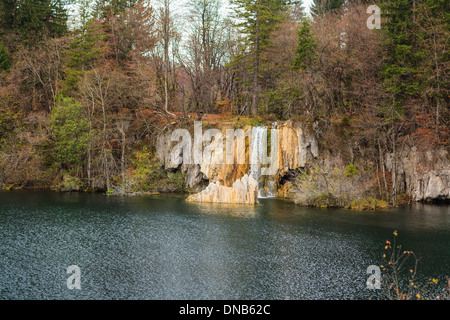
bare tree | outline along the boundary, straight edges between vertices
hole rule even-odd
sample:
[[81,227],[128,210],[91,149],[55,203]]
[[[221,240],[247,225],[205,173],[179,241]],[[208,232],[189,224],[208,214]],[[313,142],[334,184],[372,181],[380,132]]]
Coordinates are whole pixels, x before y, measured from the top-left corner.
[[169,75],[170,77],[171,61],[171,55],[170,51],[173,38],[177,36],[174,23],[174,16],[172,11],[174,0],[160,0],[161,2],[157,18],[158,24],[159,38],[161,42],[163,53],[162,52],[163,60],[163,66],[164,98],[164,109],[167,114],[172,115],[169,111],[170,82]]
[[188,4],[190,10],[187,19],[189,23],[190,34],[184,48],[184,55],[179,59],[183,69],[189,77],[191,93],[190,98],[196,112],[200,113],[207,113],[214,111],[214,107],[221,95],[221,88],[222,74],[224,70],[223,66],[226,54],[226,35],[224,23],[219,11],[220,7],[220,0],[191,0]]

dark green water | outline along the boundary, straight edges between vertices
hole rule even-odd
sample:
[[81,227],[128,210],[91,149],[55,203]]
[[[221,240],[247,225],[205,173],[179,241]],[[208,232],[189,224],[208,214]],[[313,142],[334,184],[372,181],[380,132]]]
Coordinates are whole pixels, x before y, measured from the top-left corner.
[[[397,228],[403,248],[414,251],[422,257],[419,267],[420,277],[442,277],[450,273],[450,206],[417,205],[413,207],[381,212],[360,213],[343,210],[318,210],[301,208],[289,203],[277,200],[262,200],[260,205],[254,208],[243,206],[187,204],[183,197],[172,196],[127,198],[107,197],[97,194],[67,194],[36,192],[0,192],[0,299],[306,299],[366,299],[374,297],[366,287],[367,266],[380,263],[386,239],[392,240],[392,232]],[[66,271],[71,264],[81,268],[81,290],[68,290],[66,283],[69,276]]]

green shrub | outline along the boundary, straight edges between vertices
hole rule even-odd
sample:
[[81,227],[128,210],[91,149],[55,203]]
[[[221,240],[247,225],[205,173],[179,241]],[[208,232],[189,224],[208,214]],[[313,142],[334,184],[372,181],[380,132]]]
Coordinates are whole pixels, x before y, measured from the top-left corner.
[[185,188],[184,187],[185,175],[180,172],[166,172],[156,158],[153,152],[146,147],[141,150],[135,152],[132,160],[133,166],[128,171],[126,178],[127,191],[136,192],[184,192]]
[[86,155],[86,151],[89,138],[89,124],[81,104],[72,98],[58,97],[56,106],[52,111],[50,118],[50,128],[52,129],[55,139],[53,146],[57,161],[61,164],[82,165],[84,159]]
[[296,177],[295,186],[298,192],[294,199],[296,203],[303,205],[317,207],[345,207],[354,199],[361,198],[363,193],[360,181],[359,172],[353,170],[351,175],[348,174],[348,170],[323,164],[323,165],[316,164],[309,169],[311,170],[302,172]]
[[369,197],[367,198],[363,198],[354,200],[347,208],[351,209],[352,210],[364,211],[369,210],[386,209],[390,206],[389,205],[386,201]]
[[72,176],[66,173],[60,183],[57,184],[54,188],[54,189],[65,192],[77,191],[81,191],[83,187],[84,184],[82,180],[76,177]]
[[307,203],[309,207],[310,206],[320,208],[325,208],[342,207],[343,203],[345,203],[345,199],[341,199],[337,197],[330,193],[322,193],[314,197],[309,198]]
[[11,69],[12,63],[10,57],[10,55],[3,42],[4,41],[0,42],[0,69],[4,71],[8,71]]
[[346,169],[346,173],[347,177],[351,177],[356,176],[360,173],[359,172],[355,167],[354,164],[350,164]]

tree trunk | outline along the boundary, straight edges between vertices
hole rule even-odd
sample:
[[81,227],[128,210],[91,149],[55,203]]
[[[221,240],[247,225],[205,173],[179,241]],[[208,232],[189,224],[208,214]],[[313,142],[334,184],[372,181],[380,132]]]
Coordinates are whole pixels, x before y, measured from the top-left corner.
[[382,172],[383,176],[385,193],[386,197],[386,201],[390,202],[389,201],[389,196],[387,184],[386,178],[386,174],[385,165],[383,159],[383,153],[382,153],[380,141],[378,139],[378,144],[380,160],[380,165]]
[[91,190],[92,188],[91,171],[91,165],[92,167],[91,160],[91,148],[90,143],[89,141],[88,148],[88,152],[87,167],[87,171],[88,185]]
[[259,54],[260,49],[259,28],[259,14],[257,14],[256,17],[255,41],[255,55],[253,63],[253,88],[252,107],[251,112],[253,116],[256,116],[258,113],[259,87]]
[[392,140],[393,155],[392,166],[392,194],[391,192],[392,203],[395,207],[397,201],[396,197],[397,193],[397,161],[396,140],[396,135],[395,124],[393,125]]
[[122,183],[124,186],[125,182],[125,160],[126,142],[126,136],[124,126],[124,121],[122,121],[121,127],[120,131],[122,136],[121,161],[121,169]]
[[440,86],[439,69],[437,51],[436,36],[435,34],[433,35],[434,53],[435,69],[436,75],[435,80],[437,84],[437,91],[436,112],[436,135],[438,139],[439,142],[440,140],[439,136],[440,134],[439,130],[440,114]]
[[166,112],[168,112],[169,99],[168,86],[169,61],[169,51],[170,29],[170,14],[169,1],[166,0],[164,6],[164,22],[163,20],[164,26],[163,25],[164,31],[164,83],[165,99],[165,103],[164,107]]
[[102,103],[103,121],[103,153],[104,167],[105,173],[104,171],[105,178],[105,182],[107,190],[108,192],[110,189],[110,184],[109,169],[107,156],[106,145],[107,138],[106,125],[106,114],[105,105],[106,104]]
[[379,191],[380,199],[382,199],[383,198],[381,185],[380,181],[379,176],[380,171],[378,161],[377,163],[377,172],[376,170],[377,178],[377,182]]
[[258,112],[259,89],[259,62],[260,46],[258,32],[259,34],[259,23],[258,18],[257,16],[256,27],[255,49],[253,80],[253,94],[252,98],[251,115],[256,116]]

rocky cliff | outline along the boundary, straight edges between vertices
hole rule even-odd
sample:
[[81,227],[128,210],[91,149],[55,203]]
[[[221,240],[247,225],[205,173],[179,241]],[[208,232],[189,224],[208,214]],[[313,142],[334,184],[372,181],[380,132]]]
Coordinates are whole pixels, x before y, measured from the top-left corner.
[[404,146],[396,158],[391,154],[387,156],[386,166],[391,173],[395,173],[396,180],[399,191],[410,194],[414,201],[450,201],[450,159],[448,150],[444,149],[428,150],[427,151],[419,150],[416,147]]
[[[221,138],[204,138],[206,128],[211,127],[211,123],[203,128],[201,140],[188,142],[173,155],[174,146],[181,140],[172,141],[171,132],[158,136],[156,144],[157,154],[166,170],[179,170],[186,174],[186,186],[197,193],[189,197],[189,201],[199,202],[258,204],[258,198],[278,196],[289,196],[291,183],[286,180],[295,179],[295,170],[317,162],[319,155],[318,142],[313,132],[305,123],[288,121],[281,123],[275,123],[265,127],[255,127],[247,126],[240,128],[245,134],[245,139],[239,144],[236,138],[231,145],[233,165],[223,159],[228,157],[227,149],[231,146],[226,142],[227,130],[237,132],[233,123],[215,125],[216,133],[221,132]],[[448,149],[431,149],[427,151],[419,151],[414,147],[403,146],[396,156],[388,155],[385,159],[386,168],[396,182],[397,192],[409,194],[414,201],[450,201],[450,159]],[[195,149],[200,147],[203,153],[203,162],[194,163],[195,161],[179,163],[173,159],[194,159]],[[337,162],[323,150],[322,162],[327,163]],[[185,135],[193,134],[192,128],[186,128]],[[373,164],[373,169],[366,174],[374,173],[377,164]],[[369,181],[373,177],[366,177]]]
[[[318,157],[318,145],[315,137],[305,124],[289,121],[280,124],[273,124],[269,127],[253,127],[247,126],[242,129],[246,137],[242,147],[236,142],[233,146],[234,165],[220,159],[227,153],[227,144],[219,139],[215,139],[210,143],[203,143],[203,149],[208,148],[216,151],[211,153],[209,161],[201,163],[181,164],[173,161],[173,149],[174,143],[171,134],[160,135],[157,140],[156,146],[159,159],[168,171],[178,169],[187,174],[186,184],[190,189],[209,183],[208,187],[201,192],[190,197],[188,201],[203,202],[230,203],[239,203],[254,204],[258,203],[258,197],[270,197],[276,195],[280,178],[288,172],[304,166],[309,161]],[[223,137],[227,136],[227,130],[235,130],[232,126],[220,128]],[[194,154],[195,143],[190,143],[190,155]],[[241,157],[246,161],[237,161]],[[216,152],[222,148],[224,152]]]

